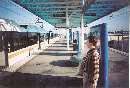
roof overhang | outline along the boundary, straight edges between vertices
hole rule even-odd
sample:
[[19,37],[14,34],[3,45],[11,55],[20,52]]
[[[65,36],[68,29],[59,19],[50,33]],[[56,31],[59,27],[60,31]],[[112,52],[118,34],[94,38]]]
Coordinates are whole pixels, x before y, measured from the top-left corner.
[[70,27],[78,27],[80,26],[81,16],[82,10],[84,14],[84,23],[90,23],[107,15],[124,7],[128,5],[128,0],[85,0],[85,3],[83,7],[82,4],[82,0],[11,0],[13,1],[20,5],[29,11],[33,13],[56,27],[66,27],[66,8],[68,8],[68,11]]

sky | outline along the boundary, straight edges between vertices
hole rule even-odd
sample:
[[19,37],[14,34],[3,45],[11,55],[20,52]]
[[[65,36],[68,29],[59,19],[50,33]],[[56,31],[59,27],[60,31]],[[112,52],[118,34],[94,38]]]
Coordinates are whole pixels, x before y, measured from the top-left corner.
[[[10,0],[0,0],[0,18],[8,19],[13,20],[18,24],[20,24],[25,25],[23,24],[35,25],[35,21],[36,22],[38,17],[32,13],[22,7],[15,3]],[[51,30],[54,29],[54,26],[45,21],[41,19],[39,20],[42,21],[44,25],[43,29],[47,30]],[[42,24],[37,24],[39,26]]]
[[108,15],[102,18],[100,18],[100,19],[93,22],[87,25],[90,27],[92,27],[92,26],[104,23],[107,23],[107,27],[108,31],[113,31],[117,30],[115,31],[124,30],[128,30],[129,28],[129,16],[130,6],[123,8]]

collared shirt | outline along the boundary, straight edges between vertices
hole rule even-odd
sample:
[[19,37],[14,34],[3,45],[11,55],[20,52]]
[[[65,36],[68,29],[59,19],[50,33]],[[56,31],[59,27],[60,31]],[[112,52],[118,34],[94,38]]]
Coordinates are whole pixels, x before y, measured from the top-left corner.
[[81,64],[81,69],[83,70],[83,74],[86,73],[88,74],[88,80],[92,82],[93,82],[93,81],[98,79],[98,77],[96,78],[97,75],[99,75],[99,65],[100,55],[96,49],[94,48],[92,49],[90,49],[87,53],[87,54],[83,59],[82,63]]

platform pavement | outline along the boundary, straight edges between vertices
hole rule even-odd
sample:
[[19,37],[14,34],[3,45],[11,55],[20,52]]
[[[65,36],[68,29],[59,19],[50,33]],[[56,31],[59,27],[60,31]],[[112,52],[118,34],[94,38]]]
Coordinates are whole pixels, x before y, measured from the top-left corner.
[[37,57],[26,64],[16,72],[28,73],[39,74],[46,75],[50,74],[48,75],[53,75],[60,76],[58,75],[65,76],[73,76],[77,73],[74,72],[77,72],[78,65],[76,66],[72,65],[69,61],[70,58],[74,53],[73,49],[72,51],[72,46],[71,46],[69,51],[67,50],[65,41],[64,40],[57,42],[50,47],[45,50],[41,53],[39,53]]
[[[82,79],[81,77],[77,77],[76,74],[78,69],[78,65],[76,64],[72,64],[69,60],[71,55],[73,55],[72,46],[68,52],[67,50],[65,40],[63,40],[57,42],[47,49],[41,53],[36,53],[37,55],[38,56],[26,64],[22,67],[15,73],[3,72],[8,76],[1,76],[0,83],[0,88],[82,88]],[[128,88],[128,57],[124,56],[122,56],[119,54],[110,51],[109,54],[110,59],[109,60],[109,88]],[[100,87],[99,87],[97,88],[102,88]],[[7,74],[11,74],[9,75]]]
[[127,56],[125,56],[115,52],[111,52],[110,50],[109,55],[109,88],[129,88],[129,57]]

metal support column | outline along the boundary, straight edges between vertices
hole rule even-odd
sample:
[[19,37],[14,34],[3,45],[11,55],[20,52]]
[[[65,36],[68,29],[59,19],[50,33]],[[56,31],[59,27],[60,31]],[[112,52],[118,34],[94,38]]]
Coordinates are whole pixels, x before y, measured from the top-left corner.
[[108,88],[108,32],[106,28],[106,24],[104,24],[106,23],[102,24],[100,30],[101,28],[101,35],[100,33],[101,43],[101,57],[103,61],[104,69],[104,88]]
[[69,50],[69,24],[68,11],[68,7],[66,7],[66,28],[67,32],[66,36],[67,40],[67,50]]
[[69,50],[69,29],[67,29],[67,50]]
[[48,43],[49,45],[50,37],[50,32],[49,30],[48,37]]
[[124,51],[124,44],[123,46],[124,42],[124,37],[123,30],[121,31],[122,35],[122,51]]
[[71,43],[73,43],[73,28],[71,26]]
[[[29,32],[27,30],[27,48],[30,44],[29,37]],[[29,57],[30,55],[30,49],[28,53],[29,53]]]
[[118,44],[117,49],[119,50],[120,49],[119,44],[119,38],[120,36],[118,34]]
[[73,31],[73,43],[75,39],[75,33]]
[[80,34],[78,30],[77,33],[77,46],[78,56],[81,54],[80,49],[81,51],[80,47],[81,49],[80,44]]
[[69,29],[69,42],[71,45],[72,41],[72,29]]
[[82,12],[81,21],[81,53],[85,52],[84,51],[84,25],[83,18],[83,14]]
[[41,44],[40,37],[40,33],[38,33],[38,47],[39,51],[41,49],[41,45],[40,42]]
[[83,11],[84,7],[84,3],[85,5],[84,0],[82,0],[82,7],[81,20],[81,33],[80,31],[81,35],[80,37],[81,39],[81,43],[80,41],[81,45],[80,48],[81,46],[81,52],[80,50],[81,54],[81,58],[84,51],[84,19],[83,21],[84,13],[84,9]]
[[43,36],[43,43],[45,39],[45,34],[43,34],[42,38]]
[[8,41],[7,43],[8,40],[6,32],[0,32],[0,66],[8,66],[9,65],[8,58]]

